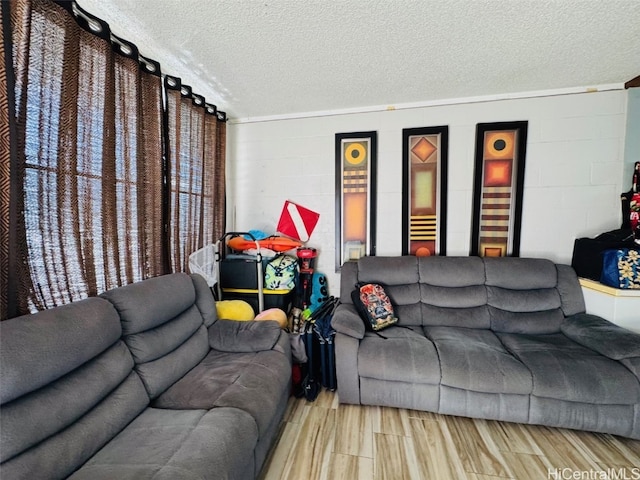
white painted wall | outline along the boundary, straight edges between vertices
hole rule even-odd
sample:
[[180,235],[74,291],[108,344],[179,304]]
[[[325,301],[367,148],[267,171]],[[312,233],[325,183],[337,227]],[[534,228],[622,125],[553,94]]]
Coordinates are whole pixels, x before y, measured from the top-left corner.
[[228,230],[262,229],[268,232],[274,232],[284,201],[288,199],[321,213],[320,220],[308,244],[320,251],[316,269],[328,275],[331,295],[339,295],[339,274],[334,272],[335,249],[334,141],[336,133],[376,130],[378,134],[378,176],[377,255],[399,255],[401,251],[402,128],[449,125],[449,158],[447,255],[468,255],[471,237],[475,132],[476,123],[529,120],[522,225],[521,256],[542,257],[570,264],[575,238],[593,235],[619,227],[621,222],[619,194],[624,190],[622,186],[626,113],[626,91],[611,91],[493,101],[375,112],[231,124],[228,129]]
[[624,191],[628,191],[632,185],[633,174],[635,162],[640,161],[640,88],[634,87],[627,90],[626,138],[625,143],[624,158],[625,166],[624,164],[623,181]]

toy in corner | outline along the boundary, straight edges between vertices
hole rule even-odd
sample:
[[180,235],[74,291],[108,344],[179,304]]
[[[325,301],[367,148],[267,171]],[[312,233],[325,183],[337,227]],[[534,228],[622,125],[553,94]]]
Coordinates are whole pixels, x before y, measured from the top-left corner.
[[630,221],[630,225],[633,235],[635,243],[640,245],[640,162],[635,162],[634,169],[632,188],[629,193],[630,197],[629,207],[630,211],[629,217]]
[[299,265],[298,301],[298,306],[304,311],[311,305],[312,283],[317,252],[315,248],[303,247],[297,248],[297,254]]

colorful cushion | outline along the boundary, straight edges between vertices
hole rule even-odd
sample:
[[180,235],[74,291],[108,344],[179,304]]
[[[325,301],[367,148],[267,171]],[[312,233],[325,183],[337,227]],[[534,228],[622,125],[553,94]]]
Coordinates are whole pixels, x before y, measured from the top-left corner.
[[219,319],[235,320],[242,321],[249,321],[254,319],[254,310],[248,302],[241,300],[223,300],[216,302],[217,315]]

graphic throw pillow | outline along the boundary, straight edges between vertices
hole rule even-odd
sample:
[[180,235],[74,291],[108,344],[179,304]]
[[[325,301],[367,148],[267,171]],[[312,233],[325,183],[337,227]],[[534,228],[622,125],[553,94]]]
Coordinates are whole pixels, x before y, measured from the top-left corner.
[[393,306],[389,297],[381,284],[373,283],[357,283],[355,289],[351,294],[352,300],[358,312],[365,324],[367,330],[377,332],[397,323],[398,319],[395,315]]

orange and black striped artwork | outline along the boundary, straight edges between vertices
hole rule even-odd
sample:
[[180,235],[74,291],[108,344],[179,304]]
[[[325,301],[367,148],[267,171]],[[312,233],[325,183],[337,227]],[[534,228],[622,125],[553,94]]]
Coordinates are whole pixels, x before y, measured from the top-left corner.
[[474,213],[471,248],[471,255],[502,257],[519,255],[520,231],[526,145],[527,121],[495,124],[478,124],[476,140],[476,156],[474,202]]

